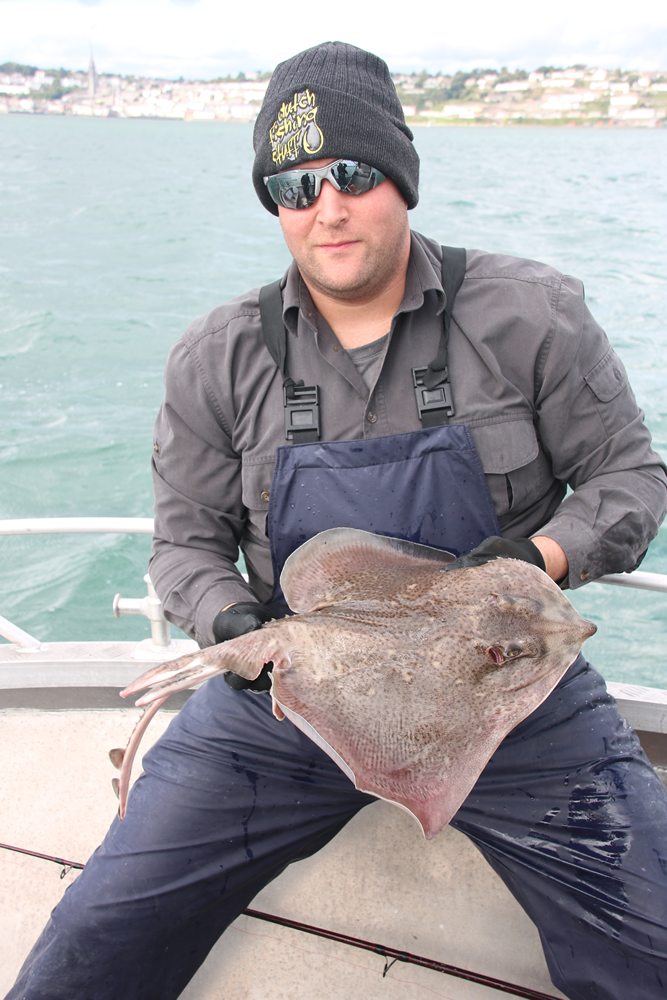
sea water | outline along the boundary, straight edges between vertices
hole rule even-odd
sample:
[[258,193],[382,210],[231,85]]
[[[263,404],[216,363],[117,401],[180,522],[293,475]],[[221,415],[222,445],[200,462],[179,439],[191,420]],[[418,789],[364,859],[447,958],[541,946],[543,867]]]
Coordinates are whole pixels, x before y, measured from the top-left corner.
[[[260,206],[251,185],[252,126],[246,125],[0,115],[0,517],[151,515],[150,457],[153,422],[162,394],[162,373],[169,349],[191,320],[228,297],[278,276],[289,263],[277,221]],[[413,227],[450,244],[513,253],[545,260],[584,280],[589,305],[624,360],[658,448],[667,453],[667,385],[662,364],[666,344],[667,130],[464,128],[418,128],[415,138],[422,162],[421,201],[411,215]],[[0,613],[44,640],[145,637],[149,628],[143,619],[111,617],[113,595],[141,596],[150,542],[140,535],[0,537]],[[667,616],[662,595],[591,584],[571,595],[578,608],[600,626],[586,651],[608,678],[663,686],[667,677]],[[662,529],[641,568],[667,573],[667,535]]]

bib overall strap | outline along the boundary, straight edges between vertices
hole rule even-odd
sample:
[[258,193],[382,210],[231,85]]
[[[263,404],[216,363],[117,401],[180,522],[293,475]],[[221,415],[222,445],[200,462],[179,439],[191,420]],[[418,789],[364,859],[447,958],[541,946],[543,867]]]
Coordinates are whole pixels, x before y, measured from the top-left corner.
[[319,404],[319,386],[305,386],[303,380],[296,382],[287,373],[287,336],[282,315],[282,297],[281,280],[260,288],[259,301],[263,337],[267,348],[283,376],[283,398],[286,439],[295,444],[313,442],[320,439]]
[[423,427],[439,426],[446,423],[455,413],[448,367],[448,339],[454,301],[465,275],[466,265],[466,252],[464,248],[442,246],[442,282],[446,299],[443,326],[438,352],[433,361],[425,368],[412,368],[412,374],[419,416]]

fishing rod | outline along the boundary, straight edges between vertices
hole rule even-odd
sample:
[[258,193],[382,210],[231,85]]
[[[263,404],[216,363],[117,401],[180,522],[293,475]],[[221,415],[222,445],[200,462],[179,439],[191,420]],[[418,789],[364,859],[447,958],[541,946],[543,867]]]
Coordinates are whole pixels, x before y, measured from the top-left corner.
[[[433,959],[347,934],[247,907],[242,911],[243,915],[262,921],[272,923],[377,954],[385,959],[384,977],[394,963],[398,961],[421,967],[475,983],[505,993],[528,1000],[559,1000],[555,996]],[[0,842],[0,849],[7,850],[54,863],[63,866],[60,877],[64,878],[71,869],[84,870],[82,863]]]

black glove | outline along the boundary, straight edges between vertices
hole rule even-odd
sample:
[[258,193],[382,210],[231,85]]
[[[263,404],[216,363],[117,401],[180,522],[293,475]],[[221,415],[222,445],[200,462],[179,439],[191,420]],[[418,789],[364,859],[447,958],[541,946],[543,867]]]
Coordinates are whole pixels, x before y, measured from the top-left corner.
[[[255,602],[240,602],[218,613],[213,622],[213,632],[216,642],[223,642],[229,640],[258,629],[266,622],[278,616],[270,605],[265,605]],[[235,690],[249,689],[255,691],[270,691],[271,683],[269,673],[273,666],[270,662],[264,665],[261,672],[255,680],[248,680],[230,671],[224,673],[224,679]]]
[[443,567],[444,571],[448,571],[479,566],[498,558],[510,558],[522,560],[532,564],[545,572],[545,563],[539,548],[529,539],[509,539],[498,536],[490,536],[469,552]]

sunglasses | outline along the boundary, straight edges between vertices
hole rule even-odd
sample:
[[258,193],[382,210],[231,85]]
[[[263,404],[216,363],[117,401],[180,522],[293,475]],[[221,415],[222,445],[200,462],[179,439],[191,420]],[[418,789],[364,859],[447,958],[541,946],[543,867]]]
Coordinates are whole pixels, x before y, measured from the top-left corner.
[[301,209],[310,207],[320,194],[322,180],[328,180],[336,190],[352,195],[360,195],[370,191],[387,178],[376,168],[360,162],[346,159],[338,159],[326,166],[308,169],[303,167],[262,178],[274,203],[289,209]]

